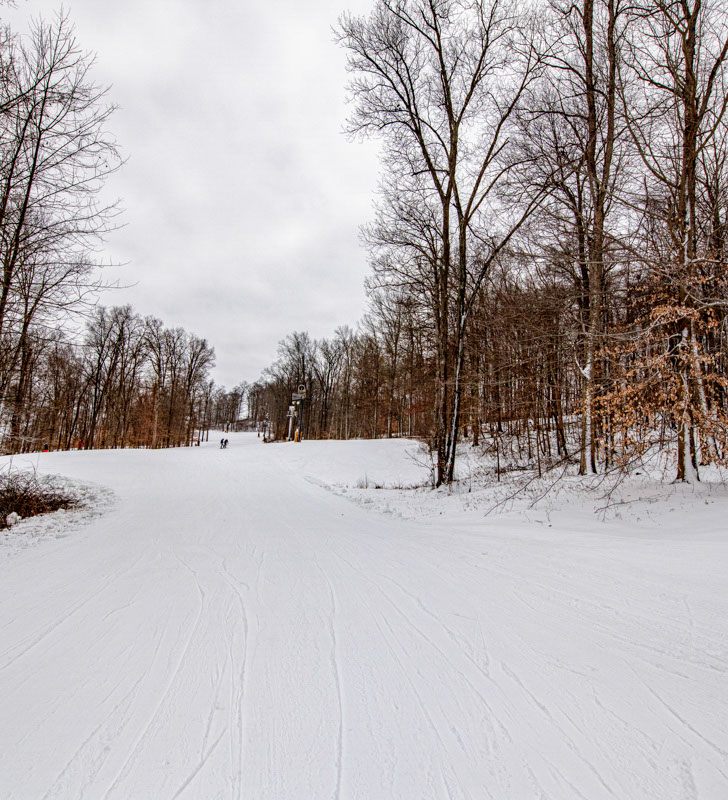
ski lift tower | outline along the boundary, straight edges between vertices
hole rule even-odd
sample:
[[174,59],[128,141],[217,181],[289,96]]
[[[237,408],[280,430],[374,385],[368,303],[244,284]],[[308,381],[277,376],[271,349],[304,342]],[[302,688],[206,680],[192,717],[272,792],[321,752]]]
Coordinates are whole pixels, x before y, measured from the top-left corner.
[[[299,384],[297,392],[292,394],[292,404],[289,410],[289,414],[297,402],[298,404],[298,409],[297,413],[298,421],[295,437],[295,441],[301,441],[302,435],[302,419],[303,405],[306,398],[306,389],[304,384]],[[289,425],[289,440],[290,438],[290,425],[292,422],[292,415]]]

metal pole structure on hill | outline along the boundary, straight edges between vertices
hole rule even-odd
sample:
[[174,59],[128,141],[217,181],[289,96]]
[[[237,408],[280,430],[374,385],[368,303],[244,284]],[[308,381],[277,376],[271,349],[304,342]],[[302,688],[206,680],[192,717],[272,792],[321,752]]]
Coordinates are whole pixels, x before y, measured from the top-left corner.
[[[303,412],[303,403],[306,397],[306,389],[304,384],[299,384],[297,392],[292,394],[292,404],[298,403],[298,421],[296,433],[294,439],[296,442],[301,441],[303,430],[302,432]],[[290,408],[291,413],[294,409],[293,405]],[[290,432],[289,434],[289,441],[290,439]]]

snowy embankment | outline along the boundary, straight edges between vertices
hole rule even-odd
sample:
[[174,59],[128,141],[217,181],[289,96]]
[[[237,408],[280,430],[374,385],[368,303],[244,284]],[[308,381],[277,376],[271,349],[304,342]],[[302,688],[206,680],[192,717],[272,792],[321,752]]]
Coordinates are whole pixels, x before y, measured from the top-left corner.
[[432,462],[425,447],[411,440],[389,440],[345,442],[328,441],[306,442],[286,454],[285,463],[313,482],[374,511],[410,519],[441,517],[436,524],[483,523],[488,527],[523,523],[558,527],[579,532],[599,531],[604,534],[637,537],[659,534],[660,538],[681,537],[689,531],[690,539],[728,538],[728,487],[725,476],[710,468],[703,468],[704,482],[693,485],[671,483],[674,465],[664,459],[653,459],[648,466],[636,466],[628,476],[618,473],[578,478],[575,467],[557,468],[538,479],[534,471],[504,473],[497,482],[493,458],[464,444],[459,451],[457,484],[432,491]]
[[[230,448],[41,454],[32,458],[41,473],[62,474],[96,498],[93,519],[79,512],[20,523],[0,547],[0,649],[0,796],[4,798],[194,798],[418,800],[425,798],[722,800],[728,796],[728,533],[728,500],[723,486],[665,490],[643,477],[621,486],[607,500],[568,487],[539,500],[545,486],[535,483],[511,501],[506,486],[486,488],[467,474],[457,492],[394,488],[428,483],[427,467],[414,444],[402,441],[264,445],[253,435],[230,435]],[[484,514],[500,499],[501,513]]]

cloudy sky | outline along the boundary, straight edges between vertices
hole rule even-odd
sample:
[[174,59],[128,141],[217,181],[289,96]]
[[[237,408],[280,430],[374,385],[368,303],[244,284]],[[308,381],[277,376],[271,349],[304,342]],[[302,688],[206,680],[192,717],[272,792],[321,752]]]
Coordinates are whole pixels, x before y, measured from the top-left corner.
[[[358,227],[369,219],[378,170],[376,144],[349,141],[342,130],[347,115],[345,53],[334,43],[331,29],[341,12],[368,13],[373,0],[137,0],[66,0],[63,5],[75,25],[79,45],[97,54],[94,78],[110,86],[109,99],[120,106],[109,124],[129,162],[108,182],[107,193],[123,200],[125,227],[109,236],[105,257],[126,266],[107,271],[107,277],[130,286],[102,297],[106,305],[130,302],[140,313],[158,315],[169,327],[178,325],[207,338],[217,351],[216,381],[230,387],[242,379],[253,380],[274,359],[278,340],[293,330],[307,330],[315,337],[330,336],[338,324],[355,324],[365,309],[366,257],[358,242]],[[19,33],[30,16],[51,17],[61,6],[51,0],[16,0],[16,10],[3,9],[3,17]]]

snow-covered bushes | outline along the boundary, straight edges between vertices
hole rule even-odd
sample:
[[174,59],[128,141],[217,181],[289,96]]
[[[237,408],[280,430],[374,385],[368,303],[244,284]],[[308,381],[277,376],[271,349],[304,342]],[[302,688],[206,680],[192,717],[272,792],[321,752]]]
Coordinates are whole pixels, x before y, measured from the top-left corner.
[[0,529],[11,527],[22,519],[62,509],[73,508],[79,506],[79,500],[75,495],[55,485],[48,479],[39,478],[34,471],[23,471],[9,470],[0,476]]

